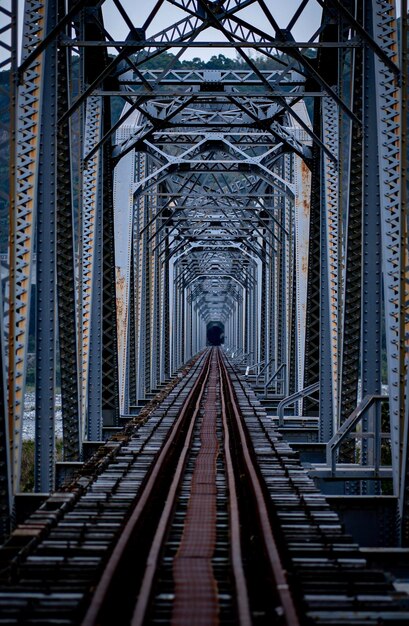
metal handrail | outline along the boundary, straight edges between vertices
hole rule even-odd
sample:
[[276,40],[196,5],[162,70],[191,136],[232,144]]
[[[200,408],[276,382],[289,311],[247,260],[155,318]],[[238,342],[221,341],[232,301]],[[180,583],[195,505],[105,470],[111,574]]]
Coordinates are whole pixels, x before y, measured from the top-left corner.
[[286,363],[282,363],[276,370],[269,380],[265,383],[264,388],[266,390],[268,386],[272,383],[274,379],[278,377],[279,373],[283,370],[286,370]]
[[[326,463],[331,469],[332,473],[335,473],[337,460],[336,457],[336,452],[353,428],[364,418],[371,406],[375,403],[389,400],[388,396],[375,394],[369,395],[368,393],[338,430],[326,444]],[[375,440],[379,440],[381,425],[381,417],[379,413],[376,417],[374,425],[375,429]],[[380,466],[380,459],[378,454],[374,455],[374,465],[376,471]]]
[[[256,383],[257,382],[258,382],[259,377],[264,373],[274,360],[274,358],[272,358],[266,363],[265,364],[263,368],[262,368],[258,374]],[[260,362],[263,363],[264,363],[264,361]]]
[[[252,365],[248,365],[246,368],[245,376],[248,376],[250,371],[254,369],[259,367],[259,366],[264,364],[264,360],[259,362]],[[257,375],[257,380],[261,373],[260,371]]]
[[279,425],[281,428],[284,424],[284,408],[290,404],[301,398],[308,397],[314,392],[319,390],[319,381],[289,396],[281,401],[277,406],[277,410]]

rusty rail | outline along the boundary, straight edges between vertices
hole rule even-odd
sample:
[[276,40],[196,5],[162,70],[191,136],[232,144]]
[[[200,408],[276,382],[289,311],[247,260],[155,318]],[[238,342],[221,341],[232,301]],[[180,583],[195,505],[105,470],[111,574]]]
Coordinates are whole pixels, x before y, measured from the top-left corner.
[[[153,497],[157,484],[158,477],[166,468],[169,452],[174,444],[180,429],[199,390],[199,398],[195,403],[195,412],[197,411],[204,388],[204,384],[207,379],[210,366],[210,351],[201,372],[189,394],[170,435],[160,453],[147,481],[144,489],[111,555],[93,595],[87,612],[81,626],[93,626],[97,624],[110,590],[111,581],[126,551],[140,519],[149,500]],[[183,464],[180,460],[176,472],[180,474]],[[148,562],[147,572],[150,577],[153,571]],[[187,443],[192,431],[192,424],[188,429]],[[186,441],[183,450],[184,459],[187,452],[187,445]],[[169,494],[168,501],[172,503],[171,494]],[[173,481],[172,490],[175,482]],[[148,583],[144,583],[146,587]]]
[[219,356],[220,370],[224,380],[223,389],[227,392],[231,410],[230,414],[234,419],[240,440],[242,453],[248,475],[256,502],[256,514],[260,523],[261,534],[269,564],[281,605],[283,614],[283,623],[289,626],[299,626],[299,620],[293,596],[289,587],[285,568],[283,566],[271,526],[261,483],[253,460],[251,456],[245,431],[243,425],[241,415],[227,369],[221,357]]

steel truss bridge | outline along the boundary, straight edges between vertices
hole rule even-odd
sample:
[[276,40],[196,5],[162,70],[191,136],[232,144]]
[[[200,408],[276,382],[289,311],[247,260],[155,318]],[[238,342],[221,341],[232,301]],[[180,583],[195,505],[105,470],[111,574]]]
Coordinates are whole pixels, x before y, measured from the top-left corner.
[[[407,9],[405,0],[299,0],[285,24],[277,17],[276,3],[268,0],[158,0],[140,23],[119,0],[113,0],[108,21],[103,0],[26,0],[23,11],[18,0],[4,0],[0,9],[2,20],[2,69],[10,71],[9,120],[10,219],[8,280],[2,281],[0,442],[0,512],[3,538],[8,536],[16,494],[20,491],[24,402],[31,320],[35,320],[35,491],[51,493],[59,473],[81,465],[85,449],[118,430],[161,386],[206,345],[209,324],[224,332],[224,352],[253,386],[279,428],[321,455],[311,464],[311,473],[324,490],[343,495],[394,497],[397,504],[398,544],[409,544],[408,438],[409,434],[408,348],[407,117]],[[212,46],[215,51],[235,50],[238,61],[232,68],[204,69],[180,63],[186,50]],[[57,375],[62,397],[63,461],[55,464]],[[111,19],[122,25],[123,39],[111,35]],[[312,4],[321,17],[313,28],[307,18]],[[306,34],[302,42],[294,35],[302,25]]]

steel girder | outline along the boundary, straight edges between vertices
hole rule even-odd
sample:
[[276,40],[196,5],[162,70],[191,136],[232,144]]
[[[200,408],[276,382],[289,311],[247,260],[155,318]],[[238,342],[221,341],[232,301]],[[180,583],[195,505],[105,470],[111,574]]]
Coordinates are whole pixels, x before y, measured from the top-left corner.
[[[101,342],[101,298],[102,262],[101,258],[102,238],[102,175],[101,156],[98,152],[93,158],[84,173],[83,183],[81,267],[82,271],[80,286],[81,292],[80,335],[81,383],[81,395],[83,423],[83,437],[88,437],[92,440],[99,440],[102,427],[99,410],[101,402],[101,379],[99,373],[102,369],[100,348]],[[102,102],[100,97],[89,98],[87,105],[85,124],[85,149],[96,142],[101,135],[102,123]],[[90,407],[89,402],[91,394],[96,403]]]
[[[401,152],[400,147],[400,113],[399,108],[400,98],[398,77],[384,64],[375,57],[375,75],[380,78],[375,82],[379,131],[378,140],[378,151],[380,194],[380,205],[385,322],[388,368],[388,375],[394,481],[395,492],[403,488],[402,462],[406,468],[406,460],[402,457],[407,445],[402,441],[405,430],[405,376],[407,372],[405,337],[406,276],[407,220],[407,207],[402,203],[400,189],[401,182],[400,165]],[[393,2],[377,1],[372,4],[371,19],[374,39],[393,62],[398,62],[397,36],[395,7]],[[406,497],[401,494],[401,506],[405,506]]]
[[[0,48],[3,56],[0,66],[2,70],[9,70],[9,89],[8,93],[5,85],[0,86],[0,94],[6,102],[10,102],[10,106],[2,107],[0,114],[0,129],[4,138],[8,141],[10,159],[4,158],[4,150],[0,159],[0,166],[2,171],[9,171],[8,195],[3,189],[0,198],[6,204],[11,217],[15,212],[15,197],[14,193],[16,176],[15,160],[16,148],[16,129],[17,125],[16,110],[17,89],[14,81],[16,74],[18,61],[17,54],[17,0],[10,0],[2,5],[0,12],[3,24],[2,37]],[[7,382],[7,344],[6,328],[10,323],[10,317],[9,306],[6,312],[5,299],[6,290],[3,280],[3,272],[1,272],[0,281],[0,539],[1,543],[8,535],[12,525],[12,493],[11,456],[13,452],[13,431],[10,431],[11,413],[8,405]]]
[[[24,86],[20,89],[18,105],[19,126],[17,139],[18,151],[12,158],[16,158],[15,167],[15,189],[11,191],[10,237],[9,242],[10,268],[8,324],[9,332],[8,359],[8,401],[9,431],[12,438],[11,443],[12,483],[14,492],[19,489],[21,464],[22,426],[27,356],[29,314],[30,308],[32,259],[34,236],[35,184],[39,163],[39,139],[40,85],[42,77],[42,56],[39,56],[27,69],[24,75]],[[44,5],[40,2],[34,1],[25,5],[23,38],[24,60],[44,37]],[[17,115],[16,110],[11,113],[15,120]],[[14,103],[17,108],[17,98]]]
[[[63,457],[65,461],[78,461],[81,453],[78,354],[77,317],[75,274],[75,231],[72,188],[73,178],[71,159],[72,139],[70,124],[66,121],[57,132],[63,140],[57,142],[57,207],[56,222],[57,270],[58,330],[62,412],[64,416],[63,425]],[[68,51],[60,48],[57,52],[58,75],[57,80],[58,91],[57,106],[57,113],[60,118],[68,106],[70,94],[68,89],[70,60]],[[65,15],[63,0],[58,0],[58,20]]]

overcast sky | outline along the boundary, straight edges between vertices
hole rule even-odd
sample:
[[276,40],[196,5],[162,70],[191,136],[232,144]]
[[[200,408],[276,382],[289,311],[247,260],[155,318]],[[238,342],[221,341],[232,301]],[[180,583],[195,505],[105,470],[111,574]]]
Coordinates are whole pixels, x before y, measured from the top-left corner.
[[[307,41],[320,25],[321,17],[321,8],[315,0],[311,0],[292,31],[296,39],[302,41]],[[281,28],[286,28],[289,22],[300,4],[301,0],[266,0],[266,4]],[[148,37],[159,32],[187,15],[185,12],[165,2],[147,32]],[[142,26],[156,3],[156,0],[123,0],[122,4],[127,11],[135,26]],[[126,28],[112,0],[108,0],[103,4],[104,20],[107,28],[113,37],[119,39],[123,38]],[[263,12],[257,4],[253,5],[239,12],[240,17],[262,29],[272,33]],[[184,53],[184,58],[191,58],[196,56],[206,60],[219,51],[212,48],[195,48]],[[207,29],[196,41],[222,40],[224,36],[212,29]],[[225,48],[220,51],[227,56],[235,56],[235,52]]]
[[[293,29],[293,34],[298,41],[307,41],[319,26],[321,19],[321,9],[316,0],[311,0]],[[123,40],[128,32],[127,27],[115,6],[113,0],[107,0],[103,5],[105,27],[114,39]],[[147,31],[147,35],[151,36],[166,28],[187,15],[184,11],[164,2],[163,6]],[[280,27],[285,28],[300,4],[301,0],[265,0],[266,4],[274,16]],[[156,0],[121,0],[136,28],[142,26],[156,3]],[[255,4],[239,12],[240,17],[250,23],[270,32],[265,16],[259,7]],[[222,52],[226,56],[235,56],[235,52],[225,48],[221,50],[214,48],[195,48],[184,53],[184,58],[199,57],[207,61],[212,55]],[[209,28],[196,41],[220,41],[223,35]],[[24,5],[24,0],[19,0],[19,22],[21,30]],[[0,29],[5,23],[4,15],[0,14]],[[0,0],[6,8],[11,0]],[[6,57],[0,49],[0,61]]]

